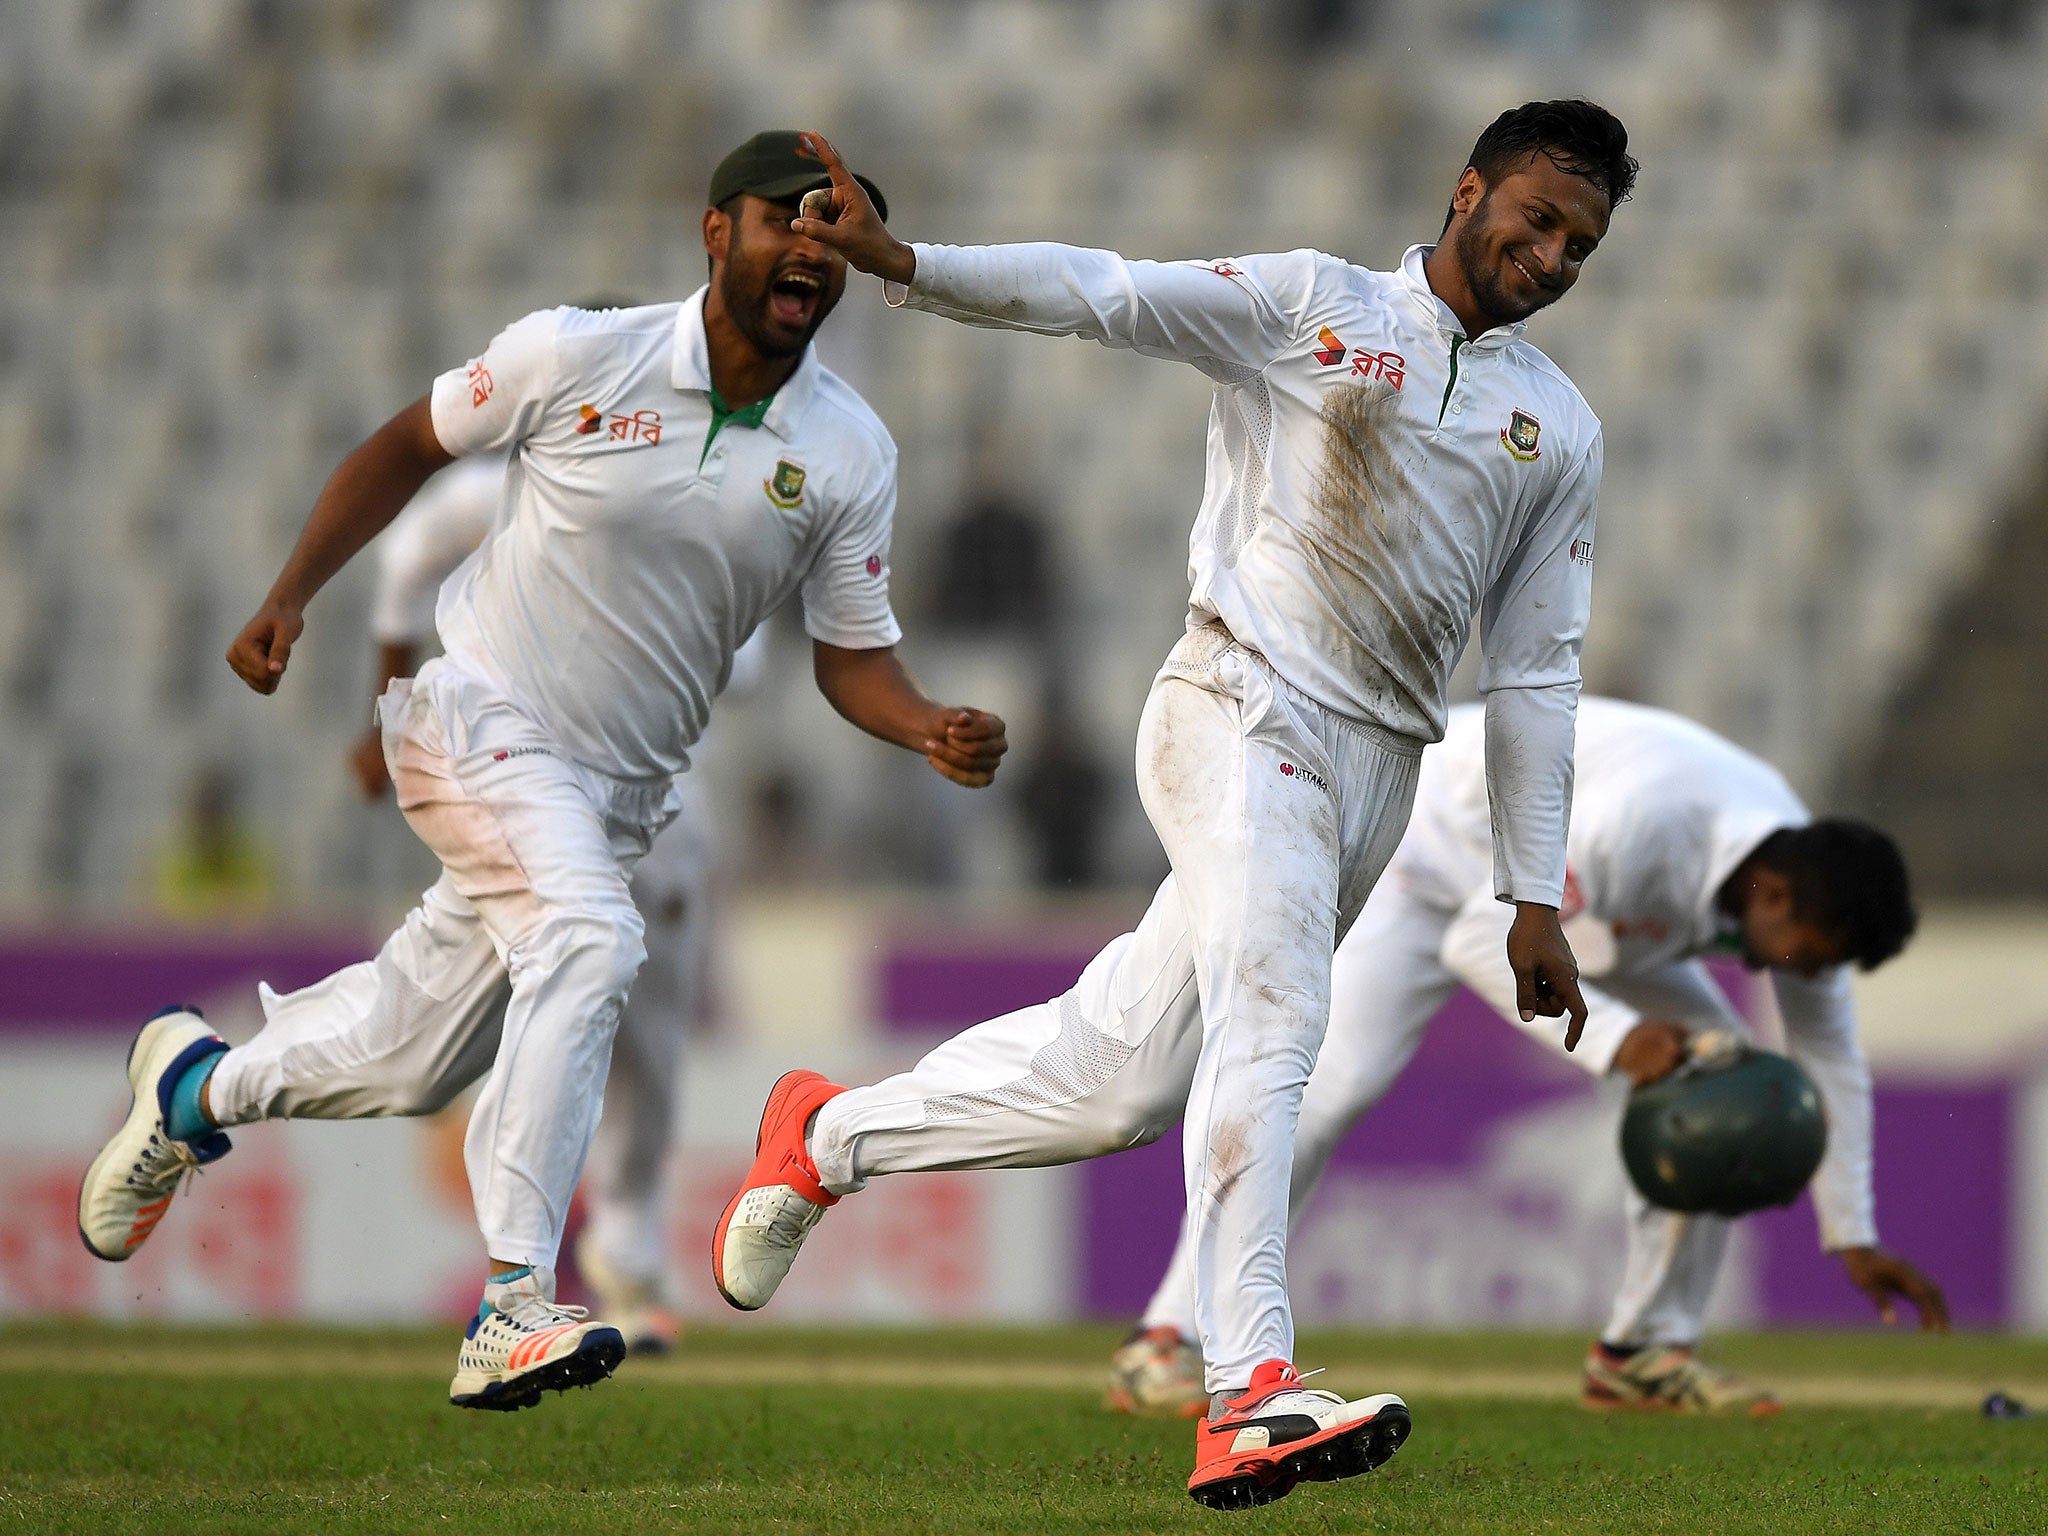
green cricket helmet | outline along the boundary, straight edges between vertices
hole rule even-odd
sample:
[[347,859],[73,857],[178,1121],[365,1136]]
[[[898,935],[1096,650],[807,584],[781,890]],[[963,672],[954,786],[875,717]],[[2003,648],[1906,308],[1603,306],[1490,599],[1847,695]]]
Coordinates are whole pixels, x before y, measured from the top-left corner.
[[1668,1076],[1633,1091],[1621,1128],[1621,1153],[1632,1182],[1651,1204],[1682,1213],[1710,1212],[1731,1217],[1792,1202],[1816,1172],[1827,1146],[1827,1116],[1815,1083],[1796,1062],[1725,1036]]

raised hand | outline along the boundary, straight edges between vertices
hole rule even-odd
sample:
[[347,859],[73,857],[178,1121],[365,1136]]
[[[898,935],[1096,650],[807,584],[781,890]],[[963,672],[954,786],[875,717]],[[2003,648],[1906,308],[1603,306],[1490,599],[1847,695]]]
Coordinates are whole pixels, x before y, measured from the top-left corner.
[[831,177],[832,187],[807,193],[790,229],[795,233],[839,252],[851,267],[896,283],[909,284],[915,271],[915,259],[911,248],[890,234],[866,192],[852,176],[834,147],[819,133],[805,133],[801,139],[803,147],[818,157]]

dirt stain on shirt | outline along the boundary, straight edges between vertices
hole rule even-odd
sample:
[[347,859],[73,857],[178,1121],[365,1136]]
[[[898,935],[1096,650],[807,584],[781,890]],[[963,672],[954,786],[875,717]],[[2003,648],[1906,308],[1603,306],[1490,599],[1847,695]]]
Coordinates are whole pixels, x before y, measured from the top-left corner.
[[1336,386],[1324,397],[1320,456],[1309,500],[1316,519],[1304,533],[1305,552],[1328,605],[1357,639],[1366,653],[1356,679],[1366,700],[1386,700],[1384,719],[1401,719],[1432,702],[1463,644],[1464,620],[1425,598],[1431,587],[1416,567],[1439,558],[1421,524],[1425,500],[1416,483],[1426,448],[1416,440],[1416,426],[1403,419],[1401,394],[1382,383]]

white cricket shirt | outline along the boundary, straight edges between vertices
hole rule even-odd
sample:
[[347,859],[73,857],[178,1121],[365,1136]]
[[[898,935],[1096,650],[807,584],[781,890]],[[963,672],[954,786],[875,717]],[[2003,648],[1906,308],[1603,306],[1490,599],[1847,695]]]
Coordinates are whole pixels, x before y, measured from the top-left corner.
[[963,248],[917,245],[911,286],[889,285],[889,300],[975,324],[1089,337],[1108,345],[1190,362],[1214,381],[1205,494],[1190,540],[1191,625],[1218,620],[1293,685],[1335,713],[1424,741],[1442,735],[1450,675],[1478,615],[1498,817],[1496,895],[1556,905],[1562,898],[1578,656],[1589,611],[1594,512],[1602,461],[1598,421],[1568,379],[1511,325],[1470,340],[1422,274],[1427,247],[1412,248],[1396,272],[1375,272],[1311,250],[1206,262],[1156,263],[1052,244]]
[[772,610],[800,590],[808,633],[824,643],[860,650],[894,645],[901,635],[888,601],[889,543],[896,491],[896,448],[874,412],[809,349],[754,427],[733,416],[715,430],[701,291],[684,302],[599,313],[566,308],[535,313],[501,331],[481,357],[436,379],[431,398],[434,432],[451,454],[510,452],[502,511],[485,543],[442,589],[435,618],[445,652],[492,680],[581,761],[617,778],[666,777],[682,771],[743,641]]
[[[1774,831],[1809,823],[1809,812],[1778,770],[1697,723],[1663,710],[1589,696],[1578,705],[1575,799],[1568,840],[1570,878],[1565,916],[1602,923],[1613,936],[1612,960],[1582,982],[1590,1014],[1578,1056],[1591,1071],[1606,1071],[1621,1040],[1644,1016],[1598,985],[1602,976],[1643,977],[1711,950],[1730,930],[1715,898],[1739,865]],[[1809,979],[1782,968],[1769,972],[1790,1052],[1814,1078],[1829,1111],[1830,1143],[1813,1187],[1825,1245],[1831,1248],[1874,1243],[1871,1086],[1846,966]],[[1452,710],[1443,740],[1424,753],[1413,816],[1388,876],[1417,897],[1443,910],[1469,909],[1489,882],[1489,822],[1481,710],[1469,705]],[[1489,964],[1507,965],[1496,944],[1488,943]]]

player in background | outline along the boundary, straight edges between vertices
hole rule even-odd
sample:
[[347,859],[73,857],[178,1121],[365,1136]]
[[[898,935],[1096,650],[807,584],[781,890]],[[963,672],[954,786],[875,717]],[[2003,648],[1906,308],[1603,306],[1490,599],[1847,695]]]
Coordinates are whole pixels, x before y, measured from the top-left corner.
[[[598,1313],[619,1328],[630,1353],[670,1349],[681,1330],[668,1277],[666,1171],[674,1136],[684,1046],[704,1003],[711,932],[708,916],[718,844],[699,781],[717,734],[714,720],[692,753],[692,773],[678,780],[677,816],[655,839],[632,875],[629,892],[646,926],[646,958],[622,1010],[605,1084],[603,1110],[586,1165],[588,1216],[576,1246],[576,1267],[595,1294]],[[395,679],[413,675],[422,645],[432,637],[435,596],[446,579],[484,540],[501,505],[505,465],[489,458],[460,461],[430,480],[377,540],[377,583],[372,605],[378,695]],[[349,766],[366,798],[375,802],[391,789],[380,729],[374,722],[349,752]],[[746,692],[761,668],[765,631],[758,630],[736,654],[726,695]],[[588,299],[577,307],[591,310],[627,308],[622,300]]]
[[1585,1015],[1561,924],[1579,650],[1589,610],[1599,424],[1569,380],[1522,336],[1526,318],[1568,292],[1634,181],[1623,125],[1590,102],[1549,102],[1506,111],[1480,137],[1456,186],[1440,244],[1412,248],[1395,271],[1372,271],[1314,251],[1168,264],[1052,244],[957,248],[900,243],[826,146],[834,186],[794,228],[884,279],[888,299],[974,324],[1069,336],[1192,364],[1213,382],[1206,493],[1191,536],[1188,629],[1156,679],[1137,733],[1139,792],[1173,868],[1136,932],[1111,942],[1064,997],[970,1028],[903,1075],[851,1092],[801,1071],[778,1082],[763,1113],[759,1158],[713,1233],[713,1275],[729,1302],[763,1306],[825,1209],[879,1173],[1068,1162],[1154,1139],[1182,1115],[1196,1317],[1213,1405],[1198,1427],[1190,1496],[1217,1508],[1269,1502],[1303,1480],[1354,1476],[1383,1462],[1409,1430],[1407,1407],[1392,1393],[1352,1400],[1304,1387],[1295,1369],[1284,1261],[1295,1117],[1327,1023],[1332,954],[1401,839],[1423,744],[1442,734],[1449,677],[1478,613],[1497,897],[1515,908],[1503,936],[1524,1018],[1571,1012],[1570,1046]]
[[819,690],[855,726],[916,752],[955,783],[986,785],[1007,748],[1000,719],[929,699],[897,658],[887,561],[896,490],[896,449],[874,412],[819,361],[810,340],[844,291],[844,260],[790,228],[797,197],[828,179],[789,132],[758,134],[719,164],[701,222],[711,281],[683,302],[598,313],[563,307],[522,318],[371,436],[331,476],[274,588],[228,652],[236,674],[266,695],[281,683],[306,602],[453,458],[510,454],[503,507],[482,547],[441,590],[435,620],[445,653],[387,690],[378,707],[397,803],[444,871],[376,958],[285,997],[261,990],[267,1024],[249,1044],[229,1050],[190,1010],[171,1008],[144,1026],[129,1055],[132,1113],[86,1174],[79,1201],[81,1235],[100,1257],[127,1258],[164,1215],[180,1175],[229,1151],[222,1128],[270,1117],[344,1118],[432,1112],[486,1072],[464,1147],[488,1264],[449,1396],[459,1406],[512,1409],[609,1374],[625,1351],[618,1329],[553,1302],[553,1265],[599,1111],[614,1029],[646,951],[627,879],[679,803],[675,787],[741,644],[772,610],[801,593]]
[[[1588,1071],[1648,1084],[1675,1069],[1703,1031],[1749,1032],[1706,968],[1704,955],[1726,951],[1769,976],[1788,1050],[1820,1087],[1830,1128],[1826,1157],[1812,1184],[1822,1243],[1890,1323],[1897,1297],[1913,1304],[1925,1329],[1947,1330],[1942,1290],[1909,1262],[1878,1247],[1873,1188],[1871,1085],[1848,978],[1851,964],[1868,971],[1899,953],[1917,925],[1903,859],[1888,836],[1856,821],[1814,820],[1778,771],[1701,726],[1666,711],[1590,697],[1580,701],[1564,927],[1582,964],[1588,1024],[1575,1060]],[[1428,1023],[1461,982],[1508,1020],[1554,1048],[1555,1032],[1524,1023],[1500,949],[1506,916],[1492,896],[1482,711],[1453,709],[1443,742],[1426,753],[1409,831],[1335,958],[1329,1033],[1303,1098],[1292,1176],[1292,1210],[1299,1215],[1344,1135],[1383,1096],[1419,1046]],[[1585,1359],[1584,1400],[1589,1407],[1773,1412],[1773,1396],[1695,1355],[1731,1223],[1713,1214],[1688,1216],[1652,1207],[1630,1187],[1623,1278],[1610,1318]],[[1184,1237],[1138,1330],[1113,1357],[1109,1404],[1129,1411],[1194,1415],[1206,1409],[1196,1338],[1191,1255]]]

